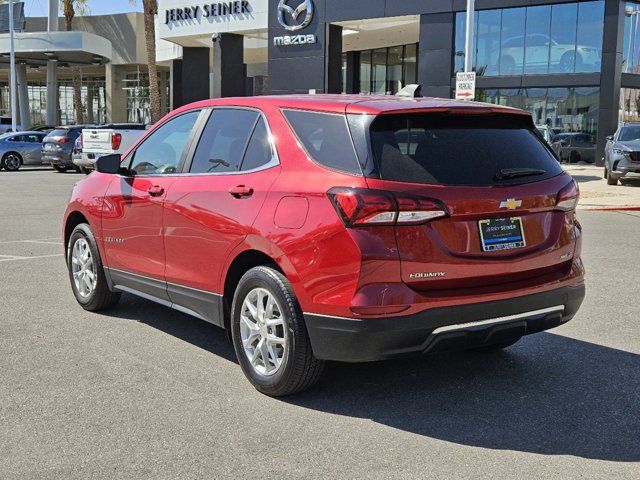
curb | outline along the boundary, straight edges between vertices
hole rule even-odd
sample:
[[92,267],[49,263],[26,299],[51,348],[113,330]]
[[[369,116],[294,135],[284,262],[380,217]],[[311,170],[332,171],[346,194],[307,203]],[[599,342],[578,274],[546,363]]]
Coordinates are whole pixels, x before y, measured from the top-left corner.
[[578,210],[585,211],[640,211],[640,206],[582,206],[584,207],[578,206]]

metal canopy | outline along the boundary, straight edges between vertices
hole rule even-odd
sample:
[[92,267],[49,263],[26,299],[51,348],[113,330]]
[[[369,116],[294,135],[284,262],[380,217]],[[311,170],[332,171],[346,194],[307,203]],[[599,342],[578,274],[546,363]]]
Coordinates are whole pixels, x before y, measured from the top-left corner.
[[[58,60],[59,64],[78,65],[98,65],[106,63],[112,59],[112,43],[103,37],[87,32],[76,31],[64,32],[39,32],[15,33],[15,54],[18,61],[25,62],[30,66],[45,66],[48,60]],[[0,34],[0,64],[9,62],[9,34]]]

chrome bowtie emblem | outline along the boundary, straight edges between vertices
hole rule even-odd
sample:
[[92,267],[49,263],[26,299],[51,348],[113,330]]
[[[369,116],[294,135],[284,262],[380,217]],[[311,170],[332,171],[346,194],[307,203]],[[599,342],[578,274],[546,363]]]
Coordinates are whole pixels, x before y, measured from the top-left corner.
[[[290,31],[295,31],[300,30],[308,26],[312,22],[314,11],[312,0],[304,0],[298,7],[294,8],[288,5],[287,4],[288,0],[280,0],[277,8],[278,16],[278,20],[282,27]],[[285,14],[288,13],[295,22],[298,18],[305,11],[306,15],[302,23],[295,25],[290,25],[285,18]]]
[[509,198],[505,201],[502,201],[499,206],[499,208],[506,208],[512,210],[513,210],[522,206],[522,202],[521,200],[517,200],[513,198]]

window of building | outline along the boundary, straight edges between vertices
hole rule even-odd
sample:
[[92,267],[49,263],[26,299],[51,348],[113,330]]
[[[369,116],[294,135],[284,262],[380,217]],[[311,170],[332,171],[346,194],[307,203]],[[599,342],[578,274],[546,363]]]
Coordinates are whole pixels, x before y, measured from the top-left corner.
[[[477,11],[476,19],[474,68],[478,75],[489,76],[558,73],[572,73],[599,72],[601,67],[602,45],[604,22],[604,0],[563,4]],[[462,71],[464,63],[466,12],[456,13],[455,52],[455,71]]]
[[582,87],[578,88],[543,88],[478,90],[476,100],[523,109],[531,112],[534,122],[538,126],[547,126],[552,130],[554,135],[562,133],[581,132],[596,137],[598,126],[599,87]]
[[625,21],[624,32],[623,55],[623,72],[628,73],[640,73],[640,3],[627,2],[625,6]]
[[640,89],[628,88],[622,88],[620,96],[620,111],[619,120],[625,122],[640,122]]
[[[138,71],[130,72],[126,74],[124,82],[125,84],[124,88],[127,96],[127,121],[131,123],[138,123],[151,124],[151,118],[150,96],[149,81],[149,75],[138,69]],[[159,92],[161,97],[168,98],[167,90],[163,90],[162,85],[167,76],[167,72],[158,71]]]
[[[359,69],[359,75],[360,81],[357,93],[368,94],[396,94],[404,85],[417,83],[417,44],[404,45],[357,52],[359,57],[359,63],[354,68]],[[346,81],[347,75],[346,56],[343,56],[343,84],[342,91],[346,93]]]

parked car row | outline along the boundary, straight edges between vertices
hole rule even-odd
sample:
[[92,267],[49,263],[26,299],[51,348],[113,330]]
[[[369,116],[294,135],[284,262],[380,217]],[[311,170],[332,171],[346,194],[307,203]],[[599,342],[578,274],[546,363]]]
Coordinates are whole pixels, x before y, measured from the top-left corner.
[[[57,171],[62,173],[71,169],[89,174],[97,157],[105,154],[124,153],[143,133],[146,128],[145,124],[106,124],[104,125],[84,125],[62,126],[53,128],[41,127],[32,131],[25,131],[5,133],[0,136],[0,170],[15,171],[24,165],[50,165]],[[83,148],[83,140],[87,140],[89,144]],[[82,131],[88,132],[83,136]]]

